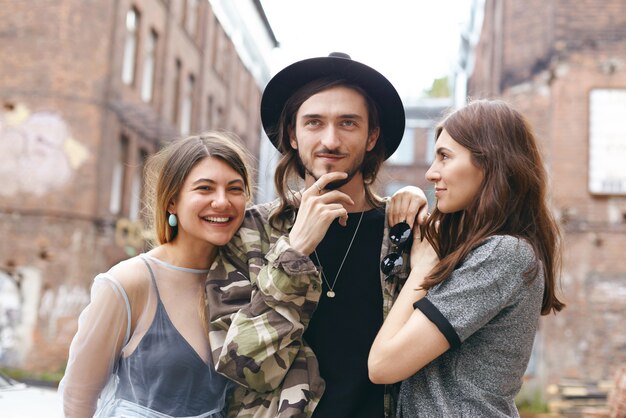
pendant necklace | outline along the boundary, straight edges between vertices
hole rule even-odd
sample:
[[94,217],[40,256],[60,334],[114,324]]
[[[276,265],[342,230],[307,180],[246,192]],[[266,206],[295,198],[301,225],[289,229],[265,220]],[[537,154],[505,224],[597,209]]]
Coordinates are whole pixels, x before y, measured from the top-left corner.
[[[331,287],[330,283],[327,279],[322,268],[320,268],[321,274],[324,281],[326,283],[329,290],[326,293],[329,298],[334,298],[336,295],[333,289],[334,289],[336,283],[345,261],[347,257],[355,238],[357,234],[362,220],[364,212],[361,212],[361,214],[356,228],[348,247],[341,263],[339,267]],[[315,249],[314,252],[318,262],[318,265],[321,267],[322,263]]]

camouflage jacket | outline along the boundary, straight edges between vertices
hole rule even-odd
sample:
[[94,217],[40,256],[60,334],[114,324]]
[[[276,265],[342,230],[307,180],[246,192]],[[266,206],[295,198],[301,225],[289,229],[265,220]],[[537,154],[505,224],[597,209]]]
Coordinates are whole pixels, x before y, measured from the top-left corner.
[[[311,259],[292,249],[289,244],[288,235],[292,222],[287,223],[282,230],[271,228],[268,221],[271,209],[277,202],[254,206],[247,210],[243,225],[228,246],[222,249],[208,276],[207,283],[210,328],[209,337],[216,370],[240,384],[233,392],[228,417],[310,417],[322,396],[325,384],[320,375],[316,357],[302,337],[321,295],[321,277]],[[383,312],[386,317],[409,271],[405,271],[399,275],[387,279],[381,274],[383,294]],[[394,417],[398,386],[387,386],[385,392],[385,416]],[[382,244],[381,259],[389,252],[388,227],[386,217]]]

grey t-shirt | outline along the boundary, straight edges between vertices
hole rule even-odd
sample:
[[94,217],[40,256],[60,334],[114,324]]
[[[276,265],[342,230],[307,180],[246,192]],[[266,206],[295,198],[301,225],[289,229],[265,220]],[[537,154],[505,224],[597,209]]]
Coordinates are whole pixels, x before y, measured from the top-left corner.
[[[523,274],[538,263],[531,246],[526,241],[510,236],[492,236],[472,251],[448,279],[429,290],[428,296],[414,304],[442,331],[452,346],[448,351],[401,384],[399,409],[401,417],[519,417],[513,398],[519,391],[531,352],[542,303],[544,284],[543,268],[539,268],[535,277],[527,277]],[[416,344],[421,343],[416,335]]]

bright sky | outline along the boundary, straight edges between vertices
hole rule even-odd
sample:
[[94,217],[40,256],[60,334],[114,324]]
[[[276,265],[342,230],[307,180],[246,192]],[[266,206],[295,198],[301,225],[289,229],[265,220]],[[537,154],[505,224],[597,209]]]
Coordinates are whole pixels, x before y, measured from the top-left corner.
[[272,64],[273,73],[298,60],[319,56],[325,56],[334,51],[346,52],[353,58],[378,70],[392,82],[403,98],[419,96],[421,92],[431,86],[433,79],[446,76],[449,72],[458,49],[460,31],[469,11],[469,0],[260,0],[280,46],[274,53]]

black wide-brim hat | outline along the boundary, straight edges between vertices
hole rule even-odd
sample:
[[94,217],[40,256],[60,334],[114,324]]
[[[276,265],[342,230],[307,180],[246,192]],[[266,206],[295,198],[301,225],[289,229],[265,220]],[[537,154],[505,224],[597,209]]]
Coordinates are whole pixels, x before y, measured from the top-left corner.
[[378,107],[380,122],[380,134],[379,141],[384,140],[385,150],[385,159],[389,158],[398,147],[404,134],[405,122],[405,112],[400,96],[389,80],[373,68],[351,59],[349,55],[341,53],[332,53],[327,57],[321,57],[302,60],[288,66],[279,72],[270,80],[265,89],[261,101],[261,118],[264,129],[273,145],[278,148],[280,140],[277,134],[277,126],[286,101],[298,89],[308,83],[321,78],[337,78],[360,87],[371,97]]

